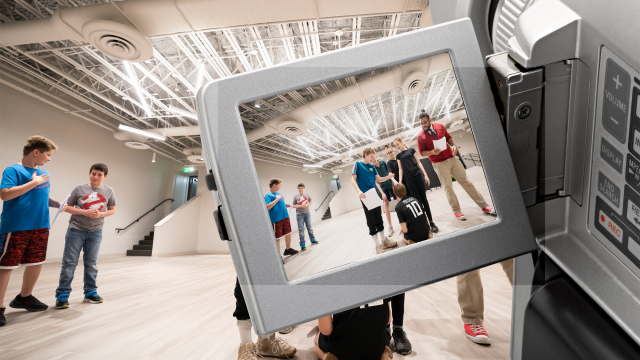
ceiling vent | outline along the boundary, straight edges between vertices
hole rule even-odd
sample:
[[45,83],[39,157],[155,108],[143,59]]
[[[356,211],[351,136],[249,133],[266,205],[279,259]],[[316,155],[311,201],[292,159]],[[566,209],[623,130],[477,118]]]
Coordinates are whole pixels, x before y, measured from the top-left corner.
[[338,168],[339,169],[335,169],[331,171],[335,174],[338,174],[343,172],[343,170]]
[[318,173],[318,170],[314,169],[310,170],[307,172],[311,174]]
[[306,127],[302,124],[294,120],[287,120],[280,122],[277,126],[278,131],[282,134],[293,137],[296,137],[304,135],[307,133]]
[[150,149],[150,146],[141,142],[126,142],[125,145],[130,148],[139,150],[143,150]]
[[190,161],[190,162],[198,164],[204,164],[205,162],[205,161],[202,155],[191,155],[186,158]]
[[88,42],[105,54],[117,59],[132,62],[143,62],[151,58],[153,51],[152,45],[146,37],[136,29],[126,25],[112,21],[104,20],[94,20],[88,22],[83,25],[82,30],[83,35]]
[[402,85],[402,91],[403,95],[408,97],[413,96],[419,93],[425,86],[427,82],[427,74],[421,71],[415,71],[408,74],[404,81]]
[[354,161],[355,160],[351,157],[346,157],[345,159],[344,157],[341,161],[346,164],[353,163]]
[[461,119],[459,120],[458,120],[450,124],[450,128],[454,128],[458,126],[463,124],[465,120],[466,119]]

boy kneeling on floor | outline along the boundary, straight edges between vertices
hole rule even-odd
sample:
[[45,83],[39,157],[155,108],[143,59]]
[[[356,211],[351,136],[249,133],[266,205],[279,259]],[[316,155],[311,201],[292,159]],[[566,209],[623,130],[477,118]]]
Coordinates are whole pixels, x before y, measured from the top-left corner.
[[393,184],[393,193],[399,199],[395,209],[401,228],[401,234],[404,238],[405,243],[409,245],[429,239],[433,237],[428,221],[421,203],[411,196],[407,196],[406,187],[400,183]]
[[389,341],[386,328],[391,322],[390,303],[379,301],[379,305],[366,305],[318,319],[319,332],[316,336],[314,352],[318,359],[325,360],[387,360],[392,358],[392,353],[387,345]]

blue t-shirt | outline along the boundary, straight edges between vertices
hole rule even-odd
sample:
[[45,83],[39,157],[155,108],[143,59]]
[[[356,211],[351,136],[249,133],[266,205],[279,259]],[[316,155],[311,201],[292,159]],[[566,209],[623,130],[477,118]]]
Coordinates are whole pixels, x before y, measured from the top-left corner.
[[[288,211],[284,199],[284,195],[269,211],[269,214],[272,224],[282,220],[289,217]],[[267,205],[272,202],[276,199],[277,195],[283,195],[279,192],[270,192],[265,195],[265,201]]]
[[[5,234],[10,232],[30,230],[46,228],[50,228],[49,209],[50,181],[47,182],[32,189],[22,195],[3,203],[3,209],[0,218],[0,234]],[[0,189],[16,187],[32,181],[32,175],[35,170],[36,175],[49,175],[48,171],[41,169],[30,168],[19,164],[15,164],[5,169],[2,176],[2,180],[0,184]]]
[[356,180],[359,188],[364,194],[369,190],[376,187],[376,176],[378,173],[374,165],[372,164],[365,164],[361,161],[357,161],[354,165],[352,173],[357,176]]

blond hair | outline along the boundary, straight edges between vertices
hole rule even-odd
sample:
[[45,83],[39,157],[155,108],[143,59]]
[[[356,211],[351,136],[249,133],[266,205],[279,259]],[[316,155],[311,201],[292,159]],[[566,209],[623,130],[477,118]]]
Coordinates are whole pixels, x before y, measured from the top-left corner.
[[53,151],[57,151],[58,149],[56,145],[49,139],[43,136],[37,135],[28,138],[26,143],[23,148],[23,157],[28,155],[35,150],[42,152]]
[[404,185],[401,183],[395,183],[392,188],[394,195],[398,198],[402,198],[406,196],[407,194],[405,185]]
[[283,180],[276,178],[271,178],[269,182],[269,188],[274,187],[272,186],[277,185],[283,182],[281,181]]
[[368,155],[372,153],[375,153],[375,150],[371,147],[365,147],[367,148],[363,149],[363,158]]

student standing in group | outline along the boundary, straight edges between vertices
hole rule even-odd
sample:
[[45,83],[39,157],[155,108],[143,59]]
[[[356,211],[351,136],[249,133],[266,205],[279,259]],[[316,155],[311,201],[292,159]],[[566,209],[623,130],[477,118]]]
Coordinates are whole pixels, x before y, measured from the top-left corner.
[[284,236],[286,248],[283,255],[294,255],[298,253],[298,251],[290,247],[291,243],[291,227],[289,215],[283,194],[279,191],[282,186],[282,180],[273,177],[269,182],[270,192],[266,194],[264,198],[269,212],[269,216],[274,229],[274,230],[279,252],[280,246],[280,239]]
[[4,300],[11,272],[21,264],[26,266],[24,273],[21,291],[8,305],[13,308],[21,308],[30,311],[44,311],[49,307],[31,295],[46,258],[50,226],[49,207],[59,208],[64,205],[50,197],[50,180],[48,171],[39,168],[48,162],[57,147],[52,141],[42,136],[31,136],[23,148],[23,158],[19,163],[8,167],[4,170],[0,187],[0,198],[3,202],[3,208],[0,218],[0,327],[6,324]]
[[[395,199],[395,195],[393,194],[392,189],[393,184],[392,180],[388,180],[381,183],[380,187],[385,194],[387,198],[384,202],[385,212],[389,228],[387,235],[389,237],[393,236],[394,231],[389,208],[389,202],[393,199]],[[388,176],[389,172],[387,165],[384,160],[380,160],[376,155],[374,165],[380,177],[384,177]]]
[[[392,173],[385,177],[380,177],[377,172],[375,166],[371,163],[374,161],[375,153],[374,149],[370,147],[366,147],[363,151],[363,160],[355,163],[352,172],[352,184],[361,199],[365,199],[366,197],[365,193],[371,189],[376,188],[382,196],[383,201],[387,199],[385,194],[378,183],[393,178],[394,174]],[[383,252],[385,248],[391,248],[397,246],[396,242],[389,239],[384,235],[384,223],[381,214],[381,207],[379,206],[371,210],[367,209],[362,200],[361,201],[369,229],[369,233],[376,246],[376,252],[379,254]]]
[[[420,118],[422,130],[418,136],[418,147],[422,156],[428,156],[445,190],[447,198],[456,218],[463,221],[466,217],[462,214],[458,200],[453,188],[451,177],[452,175],[485,214],[496,215],[495,209],[489,206],[468,178],[462,165],[456,156],[458,150],[443,124],[432,123],[429,115],[423,109]],[[479,269],[457,276],[457,286],[458,300],[461,310],[465,333],[472,342],[483,344],[488,344],[492,341],[483,326],[484,314],[483,288]],[[511,284],[513,284],[513,259],[508,259],[500,263]],[[433,141],[445,137],[449,146],[446,150],[435,149]]]
[[430,209],[426,194],[426,188],[425,183],[430,184],[429,178],[423,166],[419,160],[415,149],[406,146],[401,138],[397,138],[393,141],[395,146],[400,152],[397,156],[398,165],[400,173],[400,184],[406,179],[406,186],[412,196],[422,203],[430,223],[431,232],[438,233],[439,229],[434,222]]
[[293,197],[293,203],[292,207],[296,209],[296,218],[298,226],[301,251],[306,251],[306,246],[304,232],[305,224],[312,245],[316,245],[319,244],[315,237],[311,222],[310,208],[312,204],[312,200],[309,194],[304,192],[305,190],[305,185],[302,183],[298,184],[298,194]]
[[102,303],[103,299],[97,294],[97,260],[102,239],[102,230],[104,223],[104,218],[115,214],[116,199],[113,189],[103,184],[108,174],[108,168],[106,164],[98,163],[91,166],[89,173],[89,183],[78,185],[72,192],[67,202],[66,212],[71,214],[69,225],[65,238],[65,245],[58,288],[56,290],[56,308],[65,309],[69,307],[68,300],[72,289],[71,285],[81,251],[83,251],[84,273],[84,303]]

